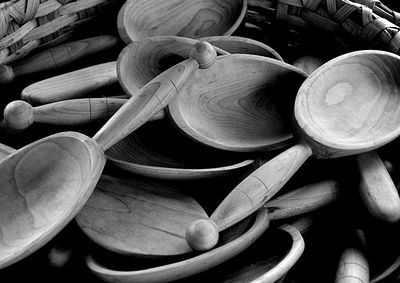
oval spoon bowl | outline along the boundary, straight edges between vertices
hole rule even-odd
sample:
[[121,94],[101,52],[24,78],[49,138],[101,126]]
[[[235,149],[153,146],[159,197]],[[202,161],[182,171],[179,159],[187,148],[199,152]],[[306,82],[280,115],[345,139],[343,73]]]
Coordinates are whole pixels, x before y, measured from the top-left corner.
[[273,59],[254,55],[238,54],[219,56],[213,67],[206,72],[200,71],[181,89],[180,95],[174,98],[168,106],[169,113],[176,125],[191,138],[209,146],[221,149],[240,152],[263,151],[281,148],[292,143],[293,139],[291,124],[294,100],[299,87],[306,78],[306,74],[289,64]]
[[[400,97],[400,56],[382,51],[368,50],[366,51],[357,51],[340,56],[328,62],[312,73],[299,90],[296,100],[295,115],[295,120],[299,126],[301,136],[311,143],[315,145],[317,157],[339,157],[350,153],[355,154],[375,149],[389,142],[399,135],[400,111],[399,105]],[[313,141],[309,138],[313,136]]]
[[236,30],[244,18],[247,6],[247,0],[236,0],[232,1],[224,0],[194,0],[190,1],[180,0],[171,0],[163,2],[157,1],[139,0],[131,1],[126,2],[122,7],[118,15],[117,22],[119,34],[123,40],[127,43],[149,37],[161,35],[174,35],[191,38],[197,38],[216,35],[230,35]]

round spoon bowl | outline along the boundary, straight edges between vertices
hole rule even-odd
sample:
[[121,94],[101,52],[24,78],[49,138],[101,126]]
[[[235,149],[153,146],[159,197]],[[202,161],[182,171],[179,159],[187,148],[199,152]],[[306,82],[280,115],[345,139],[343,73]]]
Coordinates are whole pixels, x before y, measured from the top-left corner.
[[165,1],[163,2],[151,0],[138,0],[134,1],[127,1],[122,7],[118,15],[117,23],[120,36],[127,43],[149,37],[163,35],[174,35],[191,38],[197,38],[216,35],[230,35],[238,28],[244,17],[247,6],[247,0],[196,0],[192,1],[176,0]]
[[99,150],[97,145],[85,136],[77,133],[67,132],[61,134],[57,134],[40,141],[31,144],[19,150],[17,154],[12,154],[0,163],[0,178],[2,182],[2,192],[0,200],[2,211],[0,218],[0,226],[2,231],[0,255],[0,268],[3,268],[29,255],[41,247],[55,235],[77,214],[89,197],[94,188],[95,184],[89,185],[93,177],[99,177],[105,162],[104,154]]
[[235,54],[218,57],[214,66],[205,72],[199,72],[182,88],[180,94],[168,106],[169,113],[176,125],[193,139],[210,146],[226,150],[241,152],[260,151],[281,148],[293,142],[292,138],[291,121],[295,96],[300,86],[306,77],[305,73],[290,65],[274,59],[253,55]]
[[314,150],[317,157],[336,157],[344,155],[359,153],[374,149],[392,140],[400,134],[400,81],[400,57],[384,51],[358,51],[337,57],[322,66],[309,77],[299,90],[295,105],[295,119],[299,127],[301,136],[316,145]]

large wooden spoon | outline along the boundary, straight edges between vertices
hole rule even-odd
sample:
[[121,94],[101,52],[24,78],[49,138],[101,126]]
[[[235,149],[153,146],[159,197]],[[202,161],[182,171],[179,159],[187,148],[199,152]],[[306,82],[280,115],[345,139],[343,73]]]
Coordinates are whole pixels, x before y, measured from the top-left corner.
[[224,0],[193,0],[189,2],[180,0],[173,0],[163,3],[157,1],[139,0],[135,1],[126,1],[119,12],[117,20],[118,31],[122,39],[128,44],[133,41],[141,40],[148,37],[169,35],[180,36],[190,38],[198,38],[208,36],[213,36],[230,35],[236,30],[242,21],[245,15],[247,7],[247,0],[236,0],[232,1]]
[[[22,99],[34,104],[44,104],[57,101],[81,97],[88,93],[118,81],[116,70],[116,61],[96,65],[50,78],[34,83],[23,89],[22,94]],[[163,71],[173,65],[187,58],[190,50],[198,40],[175,36],[158,36],[136,42],[137,47],[141,45],[146,46],[131,63],[134,64],[131,68],[138,68],[138,73],[134,78],[132,93],[138,90],[148,82]],[[232,45],[236,47],[227,51],[215,46],[218,54],[227,54],[232,51],[238,50],[238,45],[246,46],[247,50],[256,54],[260,53],[260,47],[264,48],[264,46],[257,42],[246,42],[241,38],[236,37],[233,39],[230,38],[225,46]],[[282,60],[278,53],[266,45],[263,53],[266,56]],[[217,43],[221,45],[222,39],[218,39]],[[249,49],[249,45],[255,46]]]
[[[400,66],[400,57],[387,52],[370,50],[354,52],[340,56],[330,61],[312,73],[302,85],[297,95],[295,103],[294,123],[299,136],[299,143],[268,162],[251,174],[234,189],[214,212],[208,225],[200,224],[209,228],[210,234],[215,234],[218,229],[222,230],[248,216],[260,207],[282,187],[312,154],[317,158],[333,158],[366,152],[388,143],[400,134],[400,128],[399,87],[400,83],[398,70]],[[204,234],[202,229],[195,224],[189,230],[196,232],[187,238],[191,239],[197,239],[196,233]],[[202,249],[210,249],[216,241],[211,243],[204,243]]]
[[209,67],[215,59],[215,51],[208,43],[198,43],[193,50],[193,56],[199,60],[200,64],[194,59],[189,59],[171,68],[150,82],[121,108],[97,133],[92,139],[80,133],[70,132],[59,133],[34,142],[22,148],[0,161],[0,179],[2,190],[0,201],[0,206],[2,210],[0,221],[2,236],[0,243],[0,268],[3,268],[27,256],[42,246],[61,230],[79,211],[88,199],[99,179],[106,161],[104,151],[143,123],[167,104],[169,97],[176,95],[181,84],[196,70],[200,67]]
[[[76,218],[78,223],[82,229],[94,242],[111,251],[127,255],[150,257],[161,257],[185,254],[192,251],[185,239],[186,228],[195,220],[208,219],[206,212],[194,199],[177,190],[170,184],[154,180],[140,178],[132,176],[121,175],[117,177],[102,176],[97,188]],[[335,201],[339,194],[339,188],[335,182],[331,180],[311,184],[290,192],[273,200],[265,205],[269,214],[269,220],[278,220],[291,217],[319,209]]]
[[[296,262],[300,257],[304,249],[304,241],[300,233],[293,227],[288,225],[282,226],[277,230],[271,230],[270,233],[265,233],[262,241],[258,242],[267,245],[273,241],[275,249],[261,249],[259,244],[253,248],[250,256],[254,260],[251,260],[245,254],[243,259],[240,254],[238,259],[233,262],[229,262],[228,260],[239,254],[249,247],[252,243],[260,237],[269,225],[268,214],[264,208],[257,213],[257,217],[252,227],[241,236],[210,251],[185,260],[165,265],[140,270],[124,271],[114,270],[101,263],[92,256],[86,257],[86,263],[91,272],[96,276],[107,282],[117,282],[121,283],[134,282],[168,282],[188,277],[210,269],[225,262],[227,262],[220,270],[218,266],[213,275],[218,274],[218,277],[210,279],[207,275],[209,271],[199,278],[206,277],[213,282],[232,282],[232,277],[228,276],[239,269],[237,265],[234,269],[231,265],[237,263],[248,265],[254,267],[255,262],[252,261],[261,257],[266,265],[260,264],[260,270],[254,271],[253,276],[263,278],[264,282],[273,282],[283,276]],[[224,281],[221,277],[230,277],[228,281]],[[188,282],[193,282],[194,278],[188,278]],[[255,249],[262,254],[255,255]],[[245,271],[248,268],[244,268],[237,276]]]

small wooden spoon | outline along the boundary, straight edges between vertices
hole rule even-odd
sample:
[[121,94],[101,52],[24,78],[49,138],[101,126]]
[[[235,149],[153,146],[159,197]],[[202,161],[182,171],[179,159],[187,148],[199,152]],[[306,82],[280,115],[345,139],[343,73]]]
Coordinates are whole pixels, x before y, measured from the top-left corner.
[[[228,276],[233,272],[239,269],[231,267],[238,263],[254,267],[255,262],[253,260],[262,258],[264,265],[258,271],[253,273],[253,276],[262,278],[262,282],[273,282],[284,276],[299,258],[304,250],[304,241],[300,233],[293,227],[288,225],[282,226],[277,230],[272,230],[265,234],[263,241],[257,242],[266,244],[273,242],[276,248],[272,252],[270,248],[260,254],[257,253],[255,258],[255,249],[260,252],[260,247],[255,246],[251,251],[250,259],[248,253],[240,256],[232,262],[227,261],[250,247],[251,243],[261,236],[269,224],[268,218],[268,214],[264,208],[257,213],[257,217],[252,227],[237,239],[222,245],[213,250],[182,261],[169,264],[141,270],[129,271],[120,271],[110,269],[98,262],[94,257],[90,256],[86,258],[87,265],[91,272],[96,276],[107,282],[167,282],[184,278],[210,269],[221,264],[225,264],[211,272],[203,273],[210,281],[210,279],[207,274],[217,275],[211,279],[212,282],[232,282],[230,277],[229,281],[224,281],[221,276]],[[194,278],[188,278],[188,282],[193,282]],[[248,268],[243,268],[239,274],[245,271]]]
[[[161,257],[185,254],[192,251],[185,239],[186,227],[195,220],[208,219],[207,215],[200,205],[193,199],[173,189],[171,185],[159,181],[123,175],[116,177],[102,176],[97,188],[76,218],[77,222],[85,233],[95,242],[108,250],[122,254],[149,257]],[[268,211],[270,220],[276,220],[288,218],[321,208],[335,201],[339,193],[339,188],[334,181],[329,180],[306,186],[288,193],[266,204],[265,207]]]
[[9,83],[13,81],[15,77],[55,69],[72,63],[83,57],[111,48],[117,44],[118,40],[115,36],[105,35],[85,39],[63,44],[46,50],[31,56],[27,59],[20,61],[12,66],[0,65],[0,83]]
[[[377,148],[396,138],[400,133],[400,112],[398,107],[400,83],[399,75],[397,71],[400,67],[400,57],[387,52],[370,50],[349,53],[338,57],[330,61],[312,73],[302,85],[297,95],[295,103],[294,123],[300,138],[299,143],[268,162],[251,174],[236,187],[226,198],[211,216],[212,221],[208,225],[200,224],[209,228],[211,235],[218,233],[217,229],[222,230],[248,216],[260,207],[282,187],[312,154],[317,158],[332,158],[363,153]],[[188,229],[203,234],[202,229],[194,226]],[[214,243],[204,243],[203,249],[210,249]],[[200,238],[196,234],[192,234],[188,239],[195,239]]]
[[104,151],[134,130],[165,105],[168,101],[168,97],[176,95],[181,84],[192,73],[200,67],[209,67],[216,58],[215,50],[209,44],[201,43],[195,45],[192,55],[202,63],[199,63],[194,59],[189,59],[171,68],[150,82],[121,108],[97,133],[92,139],[82,134],[73,132],[66,132],[53,135],[29,144],[0,161],[0,178],[2,190],[0,201],[0,206],[2,210],[0,221],[2,236],[0,243],[0,268],[3,268],[25,257],[40,248],[62,229],[79,211],[88,199],[99,179],[106,161]]
[[[366,207],[373,217],[392,223],[396,223],[400,218],[400,198],[395,185],[383,163],[376,151],[372,151],[360,154],[355,156],[356,162],[360,172],[360,176],[359,193]],[[325,62],[320,57],[312,56],[304,56],[295,60],[292,64],[298,67],[310,75]]]
[[[22,99],[34,104],[44,104],[57,101],[81,97],[90,92],[118,81],[116,70],[116,62],[115,61],[89,67],[43,80],[30,85],[23,90],[21,95]],[[136,54],[137,57],[131,62],[138,71],[134,78],[135,82],[131,85],[132,89],[128,95],[138,90],[148,82],[163,71],[173,65],[188,58],[190,50],[198,40],[175,36],[159,36],[135,42],[138,49],[142,44],[146,48],[141,48],[141,52]],[[278,59],[282,58],[277,53],[267,46],[263,53],[269,57]],[[256,42],[246,42],[245,45],[254,44],[255,48],[248,48],[249,51],[254,51],[259,53],[260,43]],[[229,39],[230,45],[239,45],[243,40],[239,38],[237,43],[233,43],[234,40]],[[218,54],[228,54],[225,50],[215,47]],[[220,38],[218,42],[223,41]]]
[[189,2],[178,0],[173,0],[163,3],[157,1],[139,0],[134,1],[126,1],[119,12],[117,20],[118,30],[120,37],[128,44],[134,41],[140,40],[148,37],[170,35],[191,38],[198,38],[208,36],[230,35],[236,30],[242,21],[246,12],[247,4],[247,0],[236,0],[232,1],[224,0],[193,0]]

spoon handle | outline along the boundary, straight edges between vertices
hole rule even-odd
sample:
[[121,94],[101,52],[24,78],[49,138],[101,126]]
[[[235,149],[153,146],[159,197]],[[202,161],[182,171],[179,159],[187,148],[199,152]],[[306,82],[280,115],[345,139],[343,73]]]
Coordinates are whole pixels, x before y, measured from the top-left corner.
[[116,71],[116,61],[114,61],[85,68],[64,74],[53,77],[34,83],[23,89],[21,96],[23,100],[30,102],[32,104],[45,104],[62,100],[78,98],[90,92],[118,81]]
[[376,218],[392,223],[397,222],[400,218],[400,198],[395,185],[392,180],[382,161],[376,151],[370,151],[356,156],[358,167],[360,172],[361,180],[359,186],[359,192],[364,203],[369,212]]
[[336,276],[335,282],[338,283],[361,283],[369,283],[369,265],[365,253],[365,238],[364,233],[360,230],[355,230],[354,239],[350,239],[351,241],[347,247],[346,247],[341,255],[338,266]]
[[290,148],[266,163],[252,173],[236,186],[217,208],[211,216],[211,220],[215,222],[219,231],[221,231],[233,225],[248,216],[259,208],[281,189],[284,185],[312,154],[311,148],[305,144],[299,144]]
[[93,54],[110,48],[116,45],[118,40],[115,36],[109,35],[104,35],[100,36],[97,36],[63,44],[50,48],[17,63],[11,67],[4,65],[0,67],[0,69],[8,68],[9,73],[0,71],[0,82],[10,82],[17,76],[25,75],[48,70],[56,69],[76,61],[85,56]]
[[159,75],[148,83],[126,102],[119,110],[96,134],[93,138],[104,151],[131,133],[149,120],[157,113],[164,108],[179,91],[182,86],[193,74],[199,68],[208,68],[215,62],[216,56],[215,49],[209,44],[205,42],[198,42],[193,48],[191,54],[192,57],[172,67]]
[[320,182],[309,184],[300,188],[273,199],[269,201],[264,205],[269,211],[270,220],[277,220],[295,216],[313,211],[326,206],[337,200],[340,193],[340,188],[338,184],[335,180],[325,180]]

